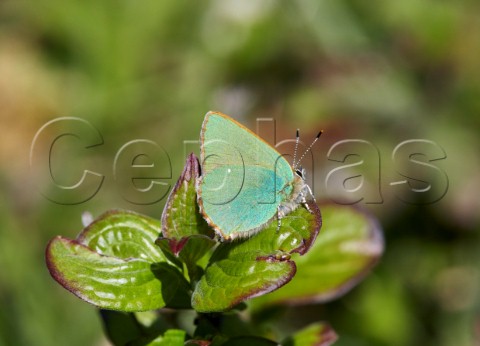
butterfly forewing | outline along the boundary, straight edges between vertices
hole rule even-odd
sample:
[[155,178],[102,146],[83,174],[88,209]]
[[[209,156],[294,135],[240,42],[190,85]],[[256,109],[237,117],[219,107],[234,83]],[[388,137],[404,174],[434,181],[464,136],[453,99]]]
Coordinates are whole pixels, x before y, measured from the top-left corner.
[[294,174],[290,165],[277,151],[249,130],[229,117],[220,113],[209,112],[206,116],[202,127],[201,141],[202,178],[199,188],[199,199],[204,216],[215,229],[227,238],[249,234],[260,228],[273,218],[281,202],[288,198],[291,193]]

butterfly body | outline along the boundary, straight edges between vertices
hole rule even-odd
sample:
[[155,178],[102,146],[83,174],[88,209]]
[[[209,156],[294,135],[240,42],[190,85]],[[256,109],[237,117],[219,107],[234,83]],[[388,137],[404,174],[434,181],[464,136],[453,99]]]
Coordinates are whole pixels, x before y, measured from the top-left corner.
[[281,218],[286,215],[295,210],[299,206],[306,203],[306,199],[310,192],[310,188],[305,181],[304,174],[300,175],[296,172],[295,173],[293,188],[294,186],[291,196],[287,197],[280,204],[278,208],[278,217]]
[[198,200],[201,211],[205,219],[214,230],[224,239],[230,239],[252,235],[263,228],[276,217],[280,219],[297,208],[301,204],[306,202],[306,198],[310,190],[304,179],[304,172],[293,169],[286,159],[267,143],[245,127],[226,115],[215,112],[209,112],[205,117],[200,134],[202,175],[197,183]]

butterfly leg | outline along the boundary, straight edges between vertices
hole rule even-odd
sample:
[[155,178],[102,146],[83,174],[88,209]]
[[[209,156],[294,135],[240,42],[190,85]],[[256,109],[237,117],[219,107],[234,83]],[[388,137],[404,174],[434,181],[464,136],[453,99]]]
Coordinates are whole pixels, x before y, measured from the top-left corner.
[[[306,196],[306,194],[302,194],[302,200],[301,202],[309,212],[312,212],[308,206]],[[316,200],[310,187],[310,186],[305,184],[305,187],[308,193],[315,203],[316,203]]]
[[277,206],[277,231],[276,229],[277,233],[278,233],[281,227],[281,219],[283,218],[283,214],[280,210],[280,206]]
[[312,198],[315,203],[316,203],[316,200],[314,195],[309,185],[305,185],[309,194]]
[[311,213],[312,213],[312,211],[308,205],[306,199],[303,203],[302,201],[302,205]]

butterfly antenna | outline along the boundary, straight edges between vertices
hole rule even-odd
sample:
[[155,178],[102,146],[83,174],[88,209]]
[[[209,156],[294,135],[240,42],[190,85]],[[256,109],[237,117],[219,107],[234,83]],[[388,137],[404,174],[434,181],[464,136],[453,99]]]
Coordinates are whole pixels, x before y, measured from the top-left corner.
[[[311,149],[313,146],[318,140],[322,134],[323,132],[323,130],[321,130],[317,135],[315,139],[312,142],[308,148],[307,148],[298,161],[297,164],[301,162],[305,156]],[[296,165],[293,167],[296,168]]]
[[296,132],[296,140],[294,152],[293,161],[292,167],[293,166],[295,169],[296,165],[296,157],[299,141],[299,129],[297,129]]

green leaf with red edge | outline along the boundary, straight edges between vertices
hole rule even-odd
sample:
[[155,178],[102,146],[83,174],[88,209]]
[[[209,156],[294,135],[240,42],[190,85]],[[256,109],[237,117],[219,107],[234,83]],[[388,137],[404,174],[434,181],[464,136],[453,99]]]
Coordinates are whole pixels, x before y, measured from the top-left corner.
[[164,209],[162,216],[162,234],[156,241],[156,243],[167,257],[178,266],[182,267],[181,261],[186,264],[191,279],[195,280],[199,273],[196,263],[217,243],[212,239],[214,234],[199,212],[199,208],[197,203],[196,182],[199,176],[200,166],[198,159],[194,154],[190,154],[187,159],[184,169],[174,188],[170,194]]
[[161,308],[167,305],[173,307],[190,307],[189,285],[182,274],[174,267],[167,263],[165,257],[154,243],[159,231],[159,221],[131,212],[113,211],[104,214],[85,229],[76,240],[57,237],[51,240],[47,247],[46,258],[48,268],[53,278],[65,288],[80,298],[101,308],[126,311],[142,311]]
[[283,346],[328,346],[333,344],[337,341],[338,337],[334,330],[330,326],[329,324],[321,322],[317,322],[310,325],[299,331],[290,337],[289,337],[280,344]]
[[197,202],[196,186],[196,181],[199,177],[200,165],[197,157],[192,153],[187,158],[184,169],[174,188],[171,192],[166,203],[162,216],[162,233],[163,237],[179,241],[183,238],[194,235],[202,234],[211,237],[213,236],[213,232],[200,214]]
[[124,259],[131,258],[136,258],[143,259],[151,263],[165,261],[165,257],[160,250],[153,244],[160,233],[160,222],[155,219],[129,211],[119,210],[113,210],[105,213],[99,217],[82,231],[77,238],[77,242],[86,246],[92,250],[100,254]]
[[320,211],[315,203],[308,203],[310,211],[303,207],[298,208],[293,212],[282,218],[281,228],[277,230],[277,222],[275,221],[255,235],[247,239],[240,239],[223,243],[217,248],[212,256],[204,274],[196,287],[192,297],[192,306],[198,311],[203,312],[224,311],[247,299],[270,292],[284,285],[292,279],[296,271],[295,263],[290,259],[292,253],[297,252],[303,254],[311,247],[317,235],[321,225]]
[[304,256],[296,258],[297,274],[291,282],[275,292],[252,301],[252,307],[257,309],[270,304],[280,303],[299,304],[328,301],[344,294],[356,285],[369,271],[377,262],[383,252],[384,245],[382,232],[377,221],[371,216],[352,207],[329,204],[321,206],[322,210],[323,228],[311,250]]
[[181,273],[165,262],[153,263],[143,259],[124,259],[101,255],[76,241],[56,236],[49,244],[47,248],[47,261],[50,272],[55,280],[78,297],[100,308],[127,311],[143,311],[161,308],[168,304],[188,307],[187,302],[189,285]]

